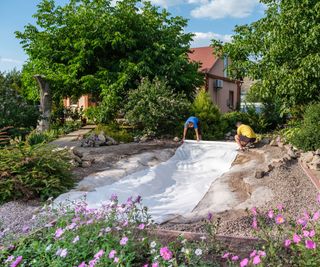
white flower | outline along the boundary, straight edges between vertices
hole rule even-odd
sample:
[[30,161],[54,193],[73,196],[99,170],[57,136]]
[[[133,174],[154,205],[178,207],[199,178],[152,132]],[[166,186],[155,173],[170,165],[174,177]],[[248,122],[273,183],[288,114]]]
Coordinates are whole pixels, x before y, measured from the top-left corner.
[[45,251],[47,252],[51,249],[52,245],[53,244],[49,244],[46,248]]
[[196,255],[198,256],[202,255],[202,250],[200,249],[196,249],[195,252]]
[[152,254],[156,253],[156,250],[155,249],[151,249],[150,253],[151,251],[151,255]]
[[110,232],[111,230],[110,226],[109,228],[108,226],[105,230],[105,232]]
[[180,242],[183,244],[184,244],[188,241],[185,239],[184,239]]
[[152,241],[150,244],[151,249],[152,248],[155,248],[157,244],[155,241]]
[[205,236],[201,236],[200,238],[202,241],[207,239],[206,238]]
[[185,254],[190,254],[190,253],[189,249],[186,249],[185,252]]
[[186,249],[183,247],[182,246],[181,252],[184,253],[185,253]]

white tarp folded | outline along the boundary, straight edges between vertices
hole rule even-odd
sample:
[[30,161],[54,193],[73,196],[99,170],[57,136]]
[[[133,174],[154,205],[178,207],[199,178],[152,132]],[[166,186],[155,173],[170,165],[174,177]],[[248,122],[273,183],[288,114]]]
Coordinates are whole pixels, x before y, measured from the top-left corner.
[[[175,215],[183,215],[192,211],[206,193],[213,181],[229,169],[237,154],[236,149],[237,147],[235,143],[222,142],[194,141],[187,141],[177,149],[175,155],[167,161],[155,166],[129,175],[120,180],[109,185],[95,188],[95,191],[88,192],[86,197],[89,207],[95,208],[100,206],[102,202],[106,202],[112,194],[116,194],[121,202],[126,201],[128,197],[142,195],[143,204],[149,208],[149,212],[156,222],[161,222]],[[55,201],[55,203],[60,203],[68,200],[72,201],[81,198],[84,194],[84,192],[71,191],[60,196]]]

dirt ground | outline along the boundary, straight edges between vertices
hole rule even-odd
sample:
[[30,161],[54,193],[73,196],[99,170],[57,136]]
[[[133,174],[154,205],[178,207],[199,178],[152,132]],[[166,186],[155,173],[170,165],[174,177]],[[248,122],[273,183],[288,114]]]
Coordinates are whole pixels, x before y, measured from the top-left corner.
[[[316,200],[317,191],[309,179],[305,174],[299,165],[297,160],[293,160],[288,163],[274,169],[261,179],[257,179],[251,178],[255,185],[269,188],[273,193],[273,198],[258,209],[266,211],[278,204],[282,204],[286,207],[286,211],[292,215],[297,216],[306,210],[315,210],[318,206]],[[77,182],[90,174],[106,170],[110,168],[120,160],[133,155],[153,150],[169,148],[177,148],[180,144],[170,141],[154,141],[145,143],[138,143],[122,144],[115,146],[92,148],[78,148],[87,156],[95,159],[94,164],[88,168],[83,168],[79,167],[74,169],[73,173]],[[243,202],[249,199],[254,189],[252,185],[246,181],[247,177],[261,167],[259,166],[265,164],[270,160],[280,158],[284,153],[283,148],[267,146],[256,148],[247,152],[239,154],[233,164],[238,170],[229,175],[228,184],[232,191],[235,192],[239,201]],[[7,230],[5,235],[13,237],[22,234],[24,226],[37,227],[41,226],[41,222],[36,222],[38,214],[40,210],[40,203],[36,202],[23,203],[17,201],[13,201],[0,206],[0,231]],[[214,216],[221,218],[221,225],[219,230],[219,234],[231,236],[244,237],[252,236],[253,234],[251,226],[252,218],[244,209],[237,209],[214,214]],[[204,228],[203,217],[194,217],[192,222],[186,223],[168,222],[159,226],[162,229],[203,232]],[[240,167],[251,163],[254,159],[255,164],[249,168],[244,168]],[[264,157],[268,154],[268,158]]]

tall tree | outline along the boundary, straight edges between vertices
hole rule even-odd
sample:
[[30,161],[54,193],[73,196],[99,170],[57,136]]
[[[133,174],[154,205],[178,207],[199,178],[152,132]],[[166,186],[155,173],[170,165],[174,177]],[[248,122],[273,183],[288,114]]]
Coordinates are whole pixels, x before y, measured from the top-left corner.
[[219,53],[226,53],[232,58],[233,63],[230,69],[231,76],[242,77],[246,76],[258,81],[253,88],[264,101],[269,102],[277,99],[280,103],[282,107],[282,111],[287,111],[295,107],[305,105],[312,101],[320,101],[320,0],[261,0],[266,6],[265,16],[261,19],[249,25],[237,26],[231,43],[223,45],[216,40],[212,43],[217,49]]
[[23,32],[16,33],[29,57],[28,61],[23,70],[24,81],[31,89],[33,82],[31,77],[35,74],[44,74],[49,81],[54,97],[59,98],[63,96],[79,96],[85,93],[101,94],[103,100],[101,105],[105,107],[106,114],[113,115],[121,106],[129,90],[136,88],[142,77],[148,77],[151,81],[155,77],[166,80],[167,84],[179,92],[184,92],[192,99],[195,88],[204,81],[197,71],[198,67],[196,63],[189,63],[187,55],[192,34],[182,31],[188,22],[181,17],[173,17],[165,10],[160,10],[147,2],[136,0],[123,0],[112,6],[110,0],[72,0],[64,6],[55,6],[54,0],[43,0],[38,6],[38,11],[34,16],[37,20],[37,27],[28,23]]

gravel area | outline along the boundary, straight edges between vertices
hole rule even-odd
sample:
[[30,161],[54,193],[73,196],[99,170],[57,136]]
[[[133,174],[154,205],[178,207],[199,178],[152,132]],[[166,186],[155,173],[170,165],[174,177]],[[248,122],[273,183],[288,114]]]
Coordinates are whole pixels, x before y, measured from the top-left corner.
[[[295,218],[303,214],[304,211],[315,211],[320,207],[316,200],[318,192],[310,180],[301,168],[296,160],[284,166],[281,166],[270,172],[268,176],[264,177],[259,183],[268,187],[273,191],[274,195],[273,199],[258,209],[259,211],[266,212],[271,208],[276,208],[278,204],[282,204],[285,208],[284,216],[288,215],[291,217]],[[240,237],[254,237],[254,233],[252,227],[252,216],[250,211],[240,210],[233,210],[218,214],[213,215],[221,218],[221,222],[218,234],[222,235]],[[204,221],[199,221],[188,224],[183,224],[167,223],[160,226],[160,228],[183,231],[201,232],[205,232]]]

